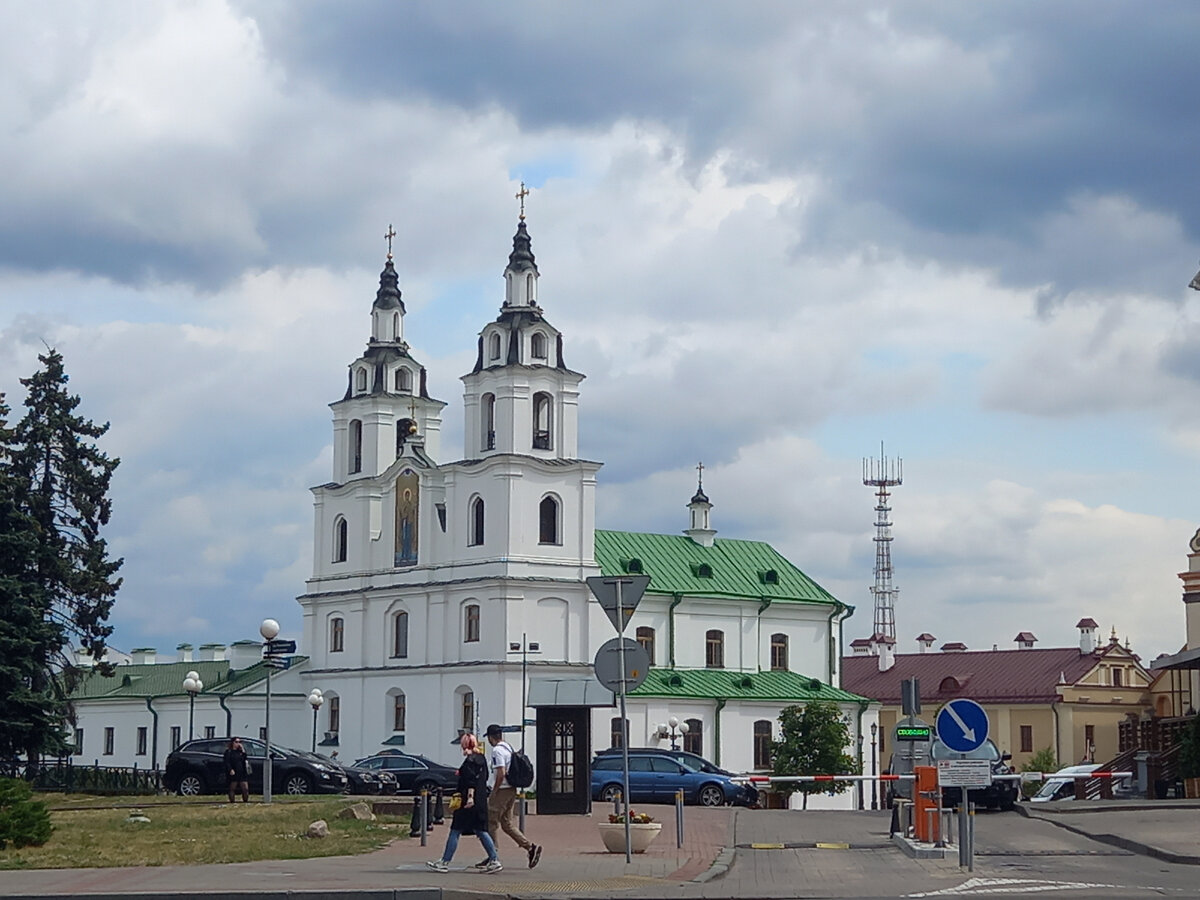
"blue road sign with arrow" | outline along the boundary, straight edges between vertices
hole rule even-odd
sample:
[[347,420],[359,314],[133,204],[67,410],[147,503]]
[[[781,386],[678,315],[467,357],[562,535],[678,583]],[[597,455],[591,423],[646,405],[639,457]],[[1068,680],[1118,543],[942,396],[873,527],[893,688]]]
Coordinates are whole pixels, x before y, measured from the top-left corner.
[[989,721],[985,710],[975,701],[964,698],[957,698],[946,703],[939,712],[936,718],[937,736],[947,748],[956,752],[967,752],[977,749],[987,740],[989,728]]

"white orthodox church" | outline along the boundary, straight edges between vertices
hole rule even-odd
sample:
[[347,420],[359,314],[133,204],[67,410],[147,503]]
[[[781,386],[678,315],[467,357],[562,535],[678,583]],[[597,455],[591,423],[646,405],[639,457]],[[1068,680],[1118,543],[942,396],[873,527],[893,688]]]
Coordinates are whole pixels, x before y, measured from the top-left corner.
[[[538,771],[539,812],[586,809],[591,753],[626,739],[634,746],[659,744],[658,725],[674,719],[689,725],[682,745],[738,772],[769,768],[768,749],[781,707],[816,699],[838,703],[855,740],[876,720],[877,704],[839,689],[843,622],[852,611],[765,543],[718,538],[710,520],[712,506],[701,485],[688,505],[688,527],[677,535],[595,530],[595,495],[601,463],[581,457],[578,435],[583,375],[566,366],[563,335],[550,324],[539,302],[539,273],[522,214],[506,269],[499,315],[481,328],[475,367],[463,377],[464,448],[458,454],[441,448],[442,401],[431,396],[425,369],[411,354],[404,332],[405,309],[390,252],[371,311],[371,334],[364,354],[350,364],[345,395],[332,404],[334,452],[330,481],[314,488],[314,571],[298,600],[304,616],[302,654],[280,685],[297,710],[271,714],[297,745],[308,746],[306,693],[320,687],[325,701],[311,724],[326,751],[351,760],[391,747],[453,762],[448,743],[461,732],[500,723],[526,744]],[[583,579],[597,575],[646,574],[652,581],[626,630],[651,656],[649,676],[630,696],[623,728],[611,693],[596,680],[591,665],[599,647],[617,634]],[[246,695],[262,693],[245,669],[217,680]],[[87,697],[109,711],[115,698],[92,684]],[[131,666],[118,667],[129,700]],[[832,801],[848,806],[851,794]],[[199,710],[209,691],[194,699]]]

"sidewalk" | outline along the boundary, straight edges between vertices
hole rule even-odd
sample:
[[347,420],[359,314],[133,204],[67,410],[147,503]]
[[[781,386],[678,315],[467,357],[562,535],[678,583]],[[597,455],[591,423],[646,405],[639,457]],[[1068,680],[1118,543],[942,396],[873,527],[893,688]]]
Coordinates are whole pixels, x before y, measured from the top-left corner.
[[1022,803],[1016,807],[1026,817],[1039,819],[1100,842],[1175,863],[1200,865],[1200,801],[1192,800],[1158,801],[1136,800],[1115,800],[1111,801],[1062,801],[1042,804]]

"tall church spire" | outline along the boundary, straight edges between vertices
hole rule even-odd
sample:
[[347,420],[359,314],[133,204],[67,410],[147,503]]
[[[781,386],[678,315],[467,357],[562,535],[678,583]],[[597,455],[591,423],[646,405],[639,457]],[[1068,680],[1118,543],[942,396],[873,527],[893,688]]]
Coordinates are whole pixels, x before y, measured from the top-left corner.
[[531,239],[523,217],[519,222],[513,241],[513,247],[504,275],[506,282],[506,297],[503,307],[527,307],[538,308],[537,299],[537,281],[540,276],[531,246]]

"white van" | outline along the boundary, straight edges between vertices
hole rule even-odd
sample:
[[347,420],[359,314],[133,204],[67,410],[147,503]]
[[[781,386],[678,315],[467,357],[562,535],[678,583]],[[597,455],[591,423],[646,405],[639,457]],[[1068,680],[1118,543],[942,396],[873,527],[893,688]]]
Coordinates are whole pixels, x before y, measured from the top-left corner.
[[[1100,769],[1101,765],[1093,764],[1082,764],[1063,768],[1047,778],[1038,792],[1030,798],[1030,802],[1047,802],[1061,800],[1075,800],[1075,778],[1088,775]],[[1114,793],[1119,795],[1123,787],[1128,789],[1127,779],[1122,779],[1113,785]]]

